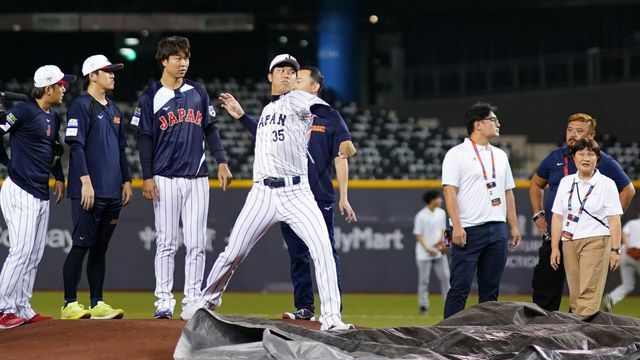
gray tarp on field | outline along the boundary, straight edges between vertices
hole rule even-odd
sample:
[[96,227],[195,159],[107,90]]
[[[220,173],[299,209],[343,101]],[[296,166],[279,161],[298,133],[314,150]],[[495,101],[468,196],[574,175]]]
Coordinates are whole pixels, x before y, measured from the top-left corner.
[[233,316],[225,316],[201,310],[188,322],[178,343],[174,356],[178,359],[375,359],[385,358],[408,359],[577,359],[640,359],[640,319],[601,313],[584,320],[570,314],[545,311],[533,304],[510,302],[487,302],[468,309],[431,327],[411,327],[380,329],[364,329],[333,333],[315,331],[279,321]]

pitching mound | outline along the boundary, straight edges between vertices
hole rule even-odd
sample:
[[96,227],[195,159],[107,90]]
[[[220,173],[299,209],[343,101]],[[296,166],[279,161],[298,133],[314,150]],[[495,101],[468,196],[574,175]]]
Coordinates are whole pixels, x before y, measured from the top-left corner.
[[172,359],[176,344],[186,323],[179,320],[51,320],[22,326],[0,332],[0,358],[5,359],[141,359]]
[[[186,323],[180,320],[52,320],[26,325],[0,332],[0,359],[135,359],[172,359],[177,344]],[[316,322],[293,320],[280,320],[285,323],[316,330],[320,330],[320,323]]]

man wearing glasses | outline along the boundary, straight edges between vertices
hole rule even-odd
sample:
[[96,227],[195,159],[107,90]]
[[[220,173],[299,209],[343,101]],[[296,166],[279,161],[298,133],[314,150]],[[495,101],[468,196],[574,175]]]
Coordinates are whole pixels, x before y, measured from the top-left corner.
[[[565,176],[576,173],[577,169],[569,153],[568,147],[585,138],[594,138],[597,122],[595,118],[585,113],[577,113],[569,116],[566,131],[566,146],[552,151],[541,163],[531,179],[529,193],[533,215],[532,219],[542,236],[543,241],[539,249],[539,261],[534,270],[532,282],[533,292],[533,302],[542,308],[549,311],[555,311],[559,310],[564,288],[566,274],[562,265],[555,271],[550,264],[551,247],[550,240],[551,209],[561,179]],[[609,155],[601,151],[601,158],[596,168],[604,175],[612,179],[616,183],[622,207],[626,211],[635,193],[634,186],[619,164]],[[544,200],[544,190],[548,183],[548,194]]]
[[479,101],[467,110],[465,119],[469,136],[464,142],[450,149],[445,156],[442,168],[442,179],[443,191],[447,209],[452,223],[451,268],[451,287],[447,295],[444,311],[444,319],[449,317],[464,309],[474,276],[477,272],[479,298],[479,302],[498,300],[500,279],[507,259],[508,243],[513,247],[517,247],[521,239],[517,219],[513,189],[515,185],[506,153],[500,149],[491,145],[490,141],[499,137],[500,123],[495,114],[497,107]]

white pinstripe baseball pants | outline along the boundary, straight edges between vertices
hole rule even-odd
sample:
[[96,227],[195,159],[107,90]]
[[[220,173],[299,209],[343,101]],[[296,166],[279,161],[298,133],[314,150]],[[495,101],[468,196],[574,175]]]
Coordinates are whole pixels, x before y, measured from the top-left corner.
[[318,286],[321,303],[321,313],[320,320],[325,330],[335,324],[341,323],[340,304],[340,295],[338,287],[336,268],[325,222],[305,177],[300,184],[273,189],[259,183],[254,184],[232,230],[228,244],[225,249],[218,257],[209,274],[206,287],[203,291],[203,299],[209,307],[218,305],[234,271],[245,258],[256,243],[274,223],[281,221],[289,224],[294,231],[307,245],[314,263],[316,282]]
[[36,314],[29,302],[32,295],[38,265],[44,252],[49,218],[49,201],[38,199],[22,189],[7,177],[0,191],[0,205],[9,233],[10,250],[0,274],[0,312],[13,313],[24,319],[30,319]]
[[186,249],[184,295],[182,302],[183,307],[199,301],[204,274],[206,234],[210,191],[208,177],[188,178],[170,178],[159,176],[153,176],[158,190],[158,196],[154,203],[156,238],[156,247],[155,268],[156,284],[155,295],[158,299],[155,303],[156,309],[167,309],[173,312],[176,302],[172,293],[175,264],[174,258],[178,247],[178,236],[180,219],[182,222],[184,243]]

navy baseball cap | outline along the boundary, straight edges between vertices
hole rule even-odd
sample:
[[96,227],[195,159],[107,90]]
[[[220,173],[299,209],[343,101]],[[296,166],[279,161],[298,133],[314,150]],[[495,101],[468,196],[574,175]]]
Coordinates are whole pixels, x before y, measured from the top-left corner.
[[61,83],[69,84],[75,81],[77,77],[74,75],[64,74],[60,69],[60,68],[54,65],[44,65],[37,69],[34,75],[34,87],[40,88],[56,84]]
[[94,71],[99,70],[112,71],[121,70],[125,65],[121,63],[113,64],[108,60],[106,56],[100,54],[91,56],[86,59],[83,64],[82,69],[83,77]]
[[272,72],[273,68],[279,65],[283,64],[287,64],[292,66],[296,71],[300,71],[300,66],[296,59],[292,56],[288,54],[281,54],[274,57],[274,58],[271,62],[269,68],[269,72]]

